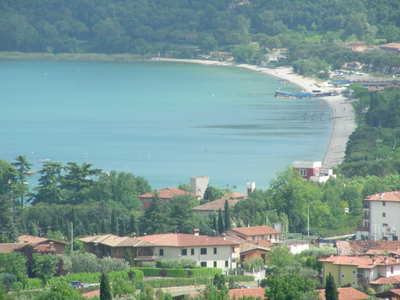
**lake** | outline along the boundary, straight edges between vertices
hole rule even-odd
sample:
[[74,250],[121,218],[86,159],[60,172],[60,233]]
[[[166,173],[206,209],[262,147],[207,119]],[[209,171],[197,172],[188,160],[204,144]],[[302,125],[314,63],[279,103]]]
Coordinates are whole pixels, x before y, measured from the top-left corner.
[[98,168],[128,172],[145,177],[155,189],[189,182],[190,176],[209,176],[212,185],[220,187],[231,187],[243,193],[247,181],[255,181],[258,187],[265,188],[278,173],[291,165],[293,160],[322,160],[326,150],[331,129],[329,107],[324,102],[276,99],[273,95],[276,89],[294,90],[294,86],[284,86],[280,80],[258,73],[236,68],[170,63],[51,62],[45,61],[0,61],[0,141],[0,159],[11,161],[18,155],[26,155],[37,170],[43,161],[78,162],[89,162]]

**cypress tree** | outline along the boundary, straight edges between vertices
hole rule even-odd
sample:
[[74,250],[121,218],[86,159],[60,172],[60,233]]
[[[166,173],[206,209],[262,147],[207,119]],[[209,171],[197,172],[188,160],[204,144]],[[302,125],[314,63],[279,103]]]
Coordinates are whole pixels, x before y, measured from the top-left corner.
[[229,209],[228,201],[226,200],[225,200],[224,207],[224,219],[225,227],[225,231],[231,229],[232,225],[231,227],[230,207]]
[[135,215],[131,214],[129,222],[129,233],[131,234],[136,233],[136,235],[138,235],[137,224],[136,220]]
[[219,209],[218,214],[218,232],[220,235],[223,231],[224,233],[224,223],[221,209]]
[[105,273],[102,273],[101,277],[100,286],[100,300],[112,300],[112,297],[110,285],[108,277]]
[[326,280],[325,292],[325,296],[326,300],[338,300],[338,291],[333,277],[329,272],[329,274]]

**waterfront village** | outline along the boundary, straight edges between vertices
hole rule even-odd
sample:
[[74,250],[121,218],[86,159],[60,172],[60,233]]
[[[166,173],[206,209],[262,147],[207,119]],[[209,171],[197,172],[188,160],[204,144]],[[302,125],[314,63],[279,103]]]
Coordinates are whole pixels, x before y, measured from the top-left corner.
[[[201,235],[198,229],[194,229],[192,234],[175,233],[153,234],[138,236],[134,233],[124,236],[105,234],[80,237],[79,242],[83,244],[83,251],[94,255],[98,258],[126,259],[137,271],[143,272],[149,283],[160,278],[180,278],[165,286],[159,285],[160,289],[178,299],[199,294],[205,287],[204,282],[199,279],[202,273],[197,270],[206,269],[214,270],[210,274],[223,274],[231,277],[229,296],[236,299],[264,299],[264,279],[268,270],[268,256],[276,251],[278,255],[298,255],[318,249],[322,253],[316,262],[320,267],[320,274],[315,275],[323,282],[331,275],[338,287],[339,300],[354,300],[369,299],[369,295],[361,291],[372,290],[378,299],[400,299],[400,244],[399,238],[400,218],[400,191],[371,194],[364,200],[364,219],[358,231],[347,235],[321,238],[305,237],[297,239],[288,238],[287,228],[279,223],[268,226],[233,227],[216,236]],[[63,255],[69,248],[73,249],[73,245],[57,239],[28,235],[20,235],[16,243],[0,243],[0,254],[22,253],[31,265],[34,255]],[[140,195],[141,203],[146,210],[151,208],[153,198],[158,197],[160,201],[172,201],[173,197],[189,195],[202,200],[207,189],[209,178],[205,176],[191,177],[191,191],[171,187]],[[220,198],[197,206],[192,209],[194,213],[205,216],[217,215],[228,208],[234,208],[240,201],[245,201],[248,195],[256,190],[255,182],[248,182],[246,194],[232,192],[224,195]],[[323,184],[331,178],[335,178],[332,169],[323,168],[322,163],[317,161],[294,161],[293,168],[300,176],[317,184]],[[84,279],[75,281],[79,276],[67,277],[74,287],[88,289],[83,295],[90,298],[100,294],[96,283],[87,284]],[[198,273],[199,278],[185,286],[184,281]],[[325,299],[325,288],[317,290],[319,299]],[[167,264],[182,261],[181,270],[175,265]],[[235,276],[239,278],[240,282],[233,283]],[[248,263],[261,261],[261,265]],[[285,248],[287,253],[276,250]]]

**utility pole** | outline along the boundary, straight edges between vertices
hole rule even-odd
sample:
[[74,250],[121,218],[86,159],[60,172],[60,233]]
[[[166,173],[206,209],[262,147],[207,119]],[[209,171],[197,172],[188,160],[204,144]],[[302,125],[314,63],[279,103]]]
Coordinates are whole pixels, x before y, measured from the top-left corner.
[[308,204],[307,220],[307,235],[309,239],[310,233],[310,205]]
[[74,248],[73,250],[74,234],[73,222],[71,220],[70,225],[70,247],[71,253],[72,255]]

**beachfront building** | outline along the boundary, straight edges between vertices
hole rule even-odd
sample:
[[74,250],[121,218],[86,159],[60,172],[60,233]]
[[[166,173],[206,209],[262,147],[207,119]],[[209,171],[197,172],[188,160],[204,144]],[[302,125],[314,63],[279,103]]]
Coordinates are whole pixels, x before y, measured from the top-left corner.
[[336,175],[333,174],[333,170],[331,169],[323,168],[322,166],[322,162],[320,161],[294,161],[293,164],[293,169],[297,171],[300,176],[304,178],[313,182],[319,183],[323,183],[327,182],[330,178],[336,178]]
[[256,242],[267,241],[271,243],[278,243],[281,239],[281,231],[275,229],[269,226],[254,226],[250,227],[239,227],[233,228],[225,232],[226,235],[231,236],[235,236],[248,241]]
[[148,209],[151,205],[152,201],[156,195],[158,196],[160,200],[164,201],[168,201],[173,199],[173,197],[190,195],[191,196],[196,197],[194,193],[189,192],[173,187],[170,187],[162,189],[149,193],[146,193],[139,196],[139,198],[141,201],[144,209]]
[[94,254],[100,257],[104,257],[108,256],[116,258],[123,258],[139,264],[146,261],[165,260],[176,260],[185,259],[194,260],[199,267],[210,267],[219,268],[225,270],[236,268],[236,263],[239,258],[239,244],[222,237],[212,237],[200,235],[196,230],[194,234],[185,234],[175,233],[148,235],[134,238],[132,237],[121,237],[112,235],[91,236],[79,239],[84,243],[86,251]]
[[386,278],[400,275],[400,261],[396,258],[385,256],[375,256],[371,257],[367,256],[331,256],[327,258],[323,258],[319,260],[322,264],[324,282],[330,273],[338,286],[343,286],[347,285],[354,286],[367,286],[371,282],[381,278]]
[[370,195],[365,198],[364,220],[363,225],[369,228],[369,236],[371,240],[398,240],[400,227],[400,191],[396,191],[392,192],[387,192]]

